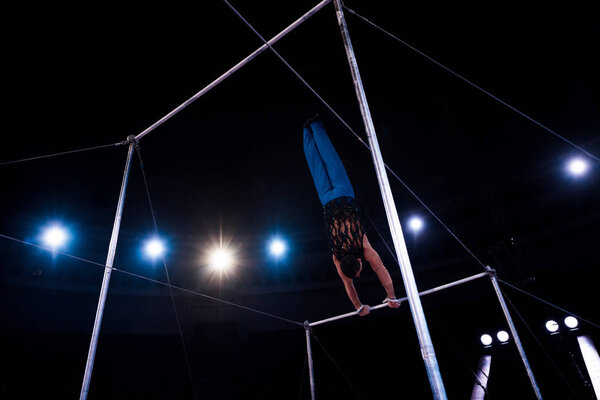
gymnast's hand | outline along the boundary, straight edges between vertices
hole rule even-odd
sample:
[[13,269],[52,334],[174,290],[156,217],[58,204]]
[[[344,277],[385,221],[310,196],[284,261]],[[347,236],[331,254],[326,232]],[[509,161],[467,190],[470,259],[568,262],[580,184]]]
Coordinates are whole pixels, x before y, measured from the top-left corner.
[[383,303],[387,303],[388,307],[393,308],[399,308],[401,304],[401,300],[394,298],[386,298],[383,302]]
[[368,315],[370,312],[370,307],[367,305],[361,305],[361,306],[357,311],[357,312],[361,317],[364,316]]

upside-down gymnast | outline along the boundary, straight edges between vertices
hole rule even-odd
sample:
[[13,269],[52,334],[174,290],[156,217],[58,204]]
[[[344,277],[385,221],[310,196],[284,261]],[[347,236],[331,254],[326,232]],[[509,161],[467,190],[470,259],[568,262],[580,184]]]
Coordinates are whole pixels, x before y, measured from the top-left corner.
[[360,220],[360,211],[354,195],[354,191],[341,161],[326,133],[321,121],[315,118],[305,121],[303,132],[304,152],[316,188],[322,205],[328,245],[332,252],[332,259],[350,300],[361,317],[370,313],[370,307],[361,303],[352,280],[359,277],[362,270],[362,259],[366,260],[376,274],[387,295],[384,301],[389,307],[396,308],[400,306],[400,301],[396,299],[392,280],[380,257],[370,244]]

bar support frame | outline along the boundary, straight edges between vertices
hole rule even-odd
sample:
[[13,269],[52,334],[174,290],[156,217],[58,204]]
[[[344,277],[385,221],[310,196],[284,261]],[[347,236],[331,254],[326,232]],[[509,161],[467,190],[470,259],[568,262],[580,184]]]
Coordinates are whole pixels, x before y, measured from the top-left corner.
[[542,395],[534,376],[520,339],[517,331],[507,306],[497,281],[496,275],[496,271],[489,266],[486,266],[491,282],[503,312],[516,345],[518,351],[525,368],[533,389],[538,400],[542,400]]
[[309,372],[309,376],[311,395],[311,400],[315,400],[315,389],[314,368],[312,355],[311,338],[310,340],[311,331],[311,327],[308,321],[305,321],[304,324],[306,340],[307,350],[307,356]]
[[112,230],[101,288],[97,308],[86,364],[80,395],[80,400],[86,400],[88,395],[99,336],[110,281],[120,228],[122,218],[127,185],[131,166],[131,162],[135,148],[138,146],[138,142],[134,135],[129,135],[126,142],[129,144],[124,173],[120,190],[117,207]]

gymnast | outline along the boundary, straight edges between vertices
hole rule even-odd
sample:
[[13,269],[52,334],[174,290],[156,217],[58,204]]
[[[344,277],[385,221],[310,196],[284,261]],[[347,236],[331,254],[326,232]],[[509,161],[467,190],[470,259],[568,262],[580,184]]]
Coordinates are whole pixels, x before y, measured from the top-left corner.
[[359,277],[363,268],[363,259],[367,261],[377,276],[387,295],[384,301],[390,308],[398,308],[401,301],[396,299],[392,280],[378,253],[372,247],[366,235],[360,219],[360,211],[354,195],[354,191],[341,161],[326,133],[321,121],[316,117],[305,122],[303,130],[304,153],[323,208],[324,221],[328,245],[332,252],[333,262],[344,285],[347,295],[360,316],[364,316],[370,313],[370,307],[361,303],[352,280]]

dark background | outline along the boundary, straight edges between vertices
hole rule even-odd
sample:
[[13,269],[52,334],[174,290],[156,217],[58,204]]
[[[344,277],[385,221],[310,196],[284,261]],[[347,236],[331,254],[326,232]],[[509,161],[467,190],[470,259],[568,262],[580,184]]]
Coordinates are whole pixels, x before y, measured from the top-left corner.
[[[390,250],[392,243],[370,153],[273,53],[265,52],[140,141],[143,171],[137,154],[133,160],[120,235],[92,378],[89,399],[195,399],[268,399],[309,398],[304,328],[253,310],[295,321],[314,321],[353,310],[330,259],[322,229],[321,208],[302,150],[302,123],[318,113],[346,166],[363,210],[368,236],[391,272],[399,298],[405,296],[401,274]],[[477,258],[497,271],[515,323],[542,393],[546,399],[594,398],[574,336],[585,333],[599,344],[596,270],[600,263],[600,164],[590,157],[590,174],[576,180],[565,172],[566,161],[582,152],[544,128],[539,123],[598,157],[600,153],[599,43],[598,15],[583,2],[552,4],[527,0],[518,2],[410,3],[347,1],[347,6],[525,114],[528,119],[351,14],[345,13],[384,161]],[[2,35],[4,107],[0,162],[120,142],[146,129],[260,46],[262,41],[221,1],[207,1],[190,8],[171,4],[130,10],[102,3],[86,8],[11,6],[6,9]],[[5,398],[76,398],[80,391],[103,271],[108,247],[126,156],[126,145],[1,165],[0,249],[2,362],[6,368],[0,391]],[[317,398],[432,397],[408,303],[397,310],[382,309],[365,318],[355,317],[314,328],[313,346]],[[508,328],[489,279],[484,278],[421,298],[448,398],[469,397],[480,355],[492,352],[489,398],[535,398],[512,338],[508,345],[482,349],[478,336]],[[366,137],[332,3],[273,46],[362,138]],[[388,175],[402,225],[415,213],[425,218],[425,229],[417,235],[405,228],[404,234],[419,291],[480,273],[484,269],[394,176]],[[234,7],[266,38],[273,37],[317,2],[233,2]],[[9,238],[35,243],[41,226],[51,220],[61,220],[74,235],[64,252],[80,259],[54,254]],[[221,240],[235,248],[239,262],[231,275],[210,274],[203,253]],[[140,247],[154,230],[152,212],[169,249],[166,259],[179,325],[162,263],[141,258]],[[386,297],[371,270],[355,283],[363,302],[374,306]],[[549,336],[543,326],[549,317],[561,322],[568,312],[582,318],[580,330]],[[267,255],[267,241],[278,233],[291,247],[285,258],[275,261]],[[148,201],[142,170],[146,177],[152,205]],[[250,308],[239,308],[213,298]]]

